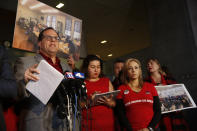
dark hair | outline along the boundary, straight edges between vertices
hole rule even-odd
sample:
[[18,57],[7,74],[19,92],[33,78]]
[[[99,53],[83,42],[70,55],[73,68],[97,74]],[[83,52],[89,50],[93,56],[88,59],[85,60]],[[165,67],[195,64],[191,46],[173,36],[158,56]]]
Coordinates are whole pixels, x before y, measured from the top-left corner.
[[117,63],[124,63],[124,61],[120,59],[116,59],[118,60],[115,60],[113,64],[115,65]]
[[44,29],[40,32],[38,39],[38,43],[40,41],[42,41],[44,32],[48,30],[54,30],[57,34],[59,38],[59,35],[53,27],[48,27]]
[[101,70],[99,77],[103,77],[103,61],[96,55],[90,54],[92,55],[88,55],[83,61],[82,67],[81,68],[81,72],[85,73],[85,76],[86,78],[89,77],[88,74],[88,67],[90,62],[96,60],[98,60],[100,62]]
[[176,81],[174,77],[173,79],[173,76],[170,71],[168,67],[166,66],[162,66],[161,68],[163,72],[163,74],[166,78],[171,80]]

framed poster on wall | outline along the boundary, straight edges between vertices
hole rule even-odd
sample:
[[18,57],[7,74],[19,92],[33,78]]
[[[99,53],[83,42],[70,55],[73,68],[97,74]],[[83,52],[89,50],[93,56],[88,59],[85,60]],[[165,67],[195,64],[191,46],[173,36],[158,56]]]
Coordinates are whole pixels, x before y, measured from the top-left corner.
[[16,48],[33,52],[36,52],[38,49],[37,39],[40,31],[47,27],[53,27],[58,33],[60,37],[59,45],[60,51],[59,49],[59,54],[67,56],[68,54],[72,54],[76,61],[77,60],[78,60],[80,56],[81,37],[82,27],[82,20],[81,20],[66,13],[60,11],[43,3],[36,0],[18,0],[17,14],[16,17],[14,33],[13,44],[12,43],[13,48]]

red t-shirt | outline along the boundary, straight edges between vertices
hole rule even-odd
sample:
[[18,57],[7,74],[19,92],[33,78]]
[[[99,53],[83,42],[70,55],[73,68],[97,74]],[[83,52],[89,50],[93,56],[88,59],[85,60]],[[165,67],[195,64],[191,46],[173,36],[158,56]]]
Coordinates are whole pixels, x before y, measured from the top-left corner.
[[[92,107],[87,110],[88,109],[83,109],[82,112],[82,131],[86,131],[87,129],[91,131],[114,131],[114,117],[112,108],[107,107],[107,106],[102,105],[98,105]],[[100,91],[101,93],[108,92],[109,90],[109,79],[107,78],[101,78],[97,81],[93,82],[86,80],[85,80],[87,91],[87,95],[88,97],[96,91]]]
[[119,88],[119,90],[121,90],[117,97],[117,99],[122,99],[126,109],[126,115],[131,125],[133,130],[135,131],[140,129],[147,128],[152,119],[153,115],[154,115],[153,108],[153,96],[158,96],[157,92],[153,84],[147,83],[145,82],[140,92],[137,93],[132,90],[128,85],[121,85]]

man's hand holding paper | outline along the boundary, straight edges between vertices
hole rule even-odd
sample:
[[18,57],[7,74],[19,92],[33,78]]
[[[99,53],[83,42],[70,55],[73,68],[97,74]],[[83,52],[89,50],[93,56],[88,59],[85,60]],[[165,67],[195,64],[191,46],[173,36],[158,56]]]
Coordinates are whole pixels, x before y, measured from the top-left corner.
[[[41,61],[37,67],[36,69],[34,65],[31,69],[30,67],[28,72],[28,68],[26,72],[28,77],[26,78],[30,78],[30,81],[27,83],[26,88],[29,92],[30,92],[42,102],[42,103],[47,104],[48,101],[52,95],[55,91],[58,86],[61,82],[64,77],[61,73],[54,68],[44,60],[41,60]],[[38,78],[39,79],[34,79],[34,78]]]
[[26,83],[30,81],[28,80],[37,81],[39,80],[38,76],[35,75],[35,73],[39,74],[41,72],[37,69],[36,69],[38,65],[39,64],[37,64],[33,65],[33,66],[28,68],[25,72],[24,75],[24,79]]

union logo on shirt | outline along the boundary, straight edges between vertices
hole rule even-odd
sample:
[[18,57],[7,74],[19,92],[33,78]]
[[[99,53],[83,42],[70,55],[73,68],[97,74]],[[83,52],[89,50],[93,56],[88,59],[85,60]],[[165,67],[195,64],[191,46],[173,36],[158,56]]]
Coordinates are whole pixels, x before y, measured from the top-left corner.
[[152,94],[148,91],[146,91],[146,94]]
[[125,90],[124,92],[125,96],[127,94],[129,94],[129,90]]

